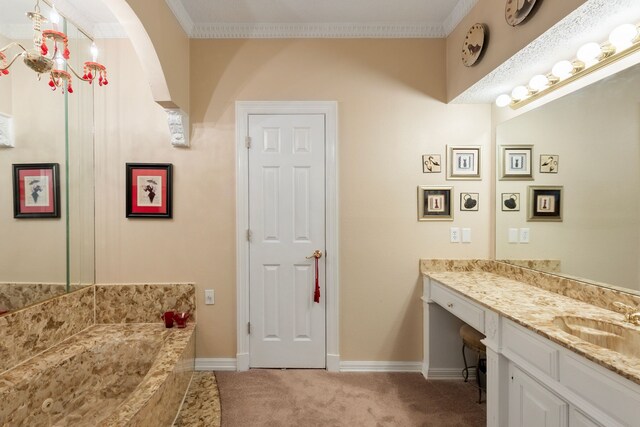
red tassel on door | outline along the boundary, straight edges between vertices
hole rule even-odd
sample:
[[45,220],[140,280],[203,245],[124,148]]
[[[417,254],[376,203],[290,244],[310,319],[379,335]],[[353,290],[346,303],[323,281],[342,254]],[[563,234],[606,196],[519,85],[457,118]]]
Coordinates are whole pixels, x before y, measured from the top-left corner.
[[315,281],[314,302],[319,304],[320,300],[320,296],[319,275],[319,257],[315,257]]

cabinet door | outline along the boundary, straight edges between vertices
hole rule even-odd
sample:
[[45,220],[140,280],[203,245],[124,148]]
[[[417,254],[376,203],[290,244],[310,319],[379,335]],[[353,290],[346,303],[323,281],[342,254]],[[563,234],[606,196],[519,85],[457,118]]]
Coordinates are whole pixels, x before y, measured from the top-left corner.
[[570,416],[570,427],[601,427],[601,424],[597,423],[587,416],[580,411],[573,407],[572,406]]
[[509,427],[568,427],[569,404],[548,390],[511,363],[509,367]]

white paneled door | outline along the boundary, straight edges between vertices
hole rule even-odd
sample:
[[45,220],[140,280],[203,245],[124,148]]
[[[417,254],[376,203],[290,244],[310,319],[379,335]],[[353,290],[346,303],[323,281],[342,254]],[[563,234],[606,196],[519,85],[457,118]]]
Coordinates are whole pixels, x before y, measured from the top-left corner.
[[318,267],[319,303],[314,301],[316,262],[312,256],[315,250],[325,251],[325,116],[321,114],[291,114],[273,115],[251,114],[249,118],[249,223],[250,231],[249,256],[250,366],[254,368],[325,368],[325,257],[319,257]]

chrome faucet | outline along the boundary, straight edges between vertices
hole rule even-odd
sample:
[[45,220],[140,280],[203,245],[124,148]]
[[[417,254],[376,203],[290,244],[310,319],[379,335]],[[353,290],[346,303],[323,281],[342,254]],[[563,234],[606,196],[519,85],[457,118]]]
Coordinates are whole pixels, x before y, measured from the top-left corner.
[[635,308],[626,304],[619,302],[614,302],[613,304],[619,312],[621,312],[625,316],[625,321],[634,325],[640,326],[640,308]]

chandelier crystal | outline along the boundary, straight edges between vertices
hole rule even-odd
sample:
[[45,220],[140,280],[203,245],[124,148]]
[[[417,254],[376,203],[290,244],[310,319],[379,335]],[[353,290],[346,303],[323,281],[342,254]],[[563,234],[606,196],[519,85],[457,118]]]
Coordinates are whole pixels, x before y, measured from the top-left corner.
[[[42,25],[47,22],[47,18],[41,14],[40,5],[40,0],[36,0],[34,10],[25,14],[32,21],[33,29],[33,49],[27,49],[21,44],[14,41],[0,50],[0,76],[9,74],[9,69],[19,58],[23,58],[25,65],[37,73],[38,79],[44,74],[49,74],[49,86],[54,90],[61,88],[62,93],[66,92],[73,93],[72,80],[72,73],[79,80],[92,84],[97,77],[99,86],[104,86],[108,84],[107,71],[105,66],[97,62],[97,49],[93,43],[91,50],[94,60],[84,62],[82,75],[75,71],[69,62],[70,54],[68,38],[64,32],[58,31],[57,26],[60,16],[53,5],[51,20],[55,29],[42,29]],[[9,60],[6,52],[12,49],[21,50]]]

